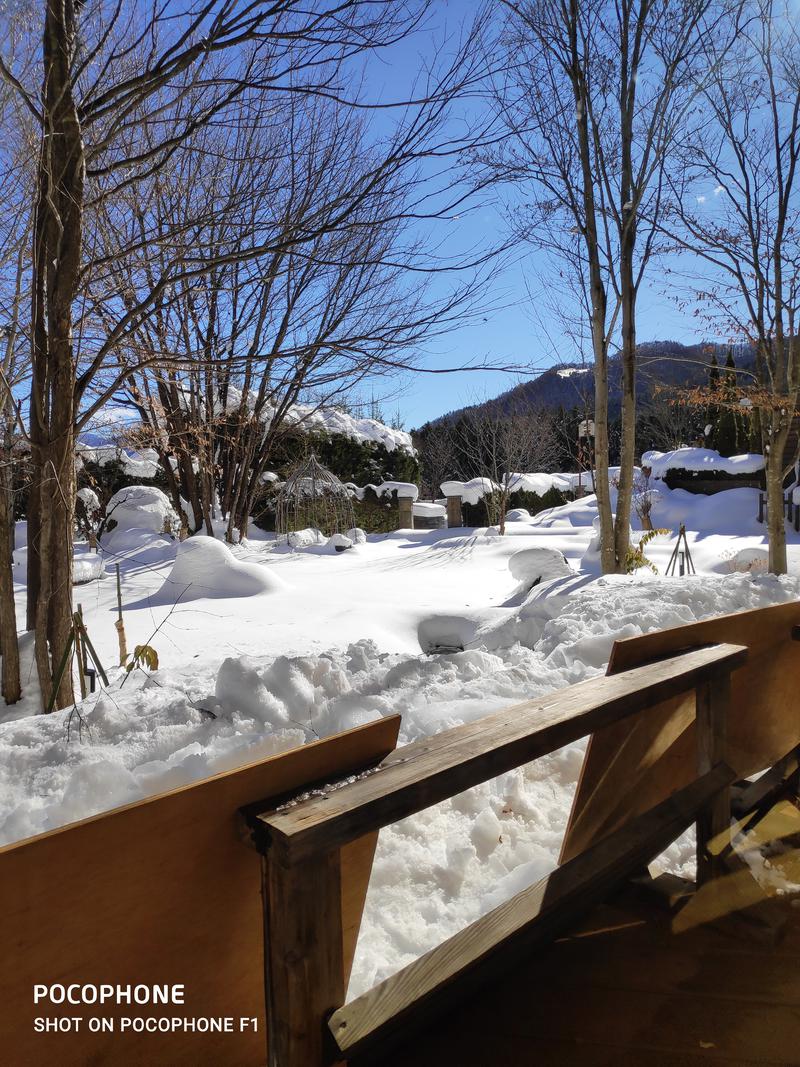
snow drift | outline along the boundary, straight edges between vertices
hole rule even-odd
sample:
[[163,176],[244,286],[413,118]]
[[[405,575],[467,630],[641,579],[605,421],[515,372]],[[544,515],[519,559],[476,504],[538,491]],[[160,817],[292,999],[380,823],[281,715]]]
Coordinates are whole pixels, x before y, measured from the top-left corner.
[[154,603],[172,603],[178,600],[183,602],[205,598],[237,598],[273,593],[285,587],[283,581],[264,565],[242,562],[236,559],[224,543],[202,534],[198,534],[180,544],[171,572],[154,599]]

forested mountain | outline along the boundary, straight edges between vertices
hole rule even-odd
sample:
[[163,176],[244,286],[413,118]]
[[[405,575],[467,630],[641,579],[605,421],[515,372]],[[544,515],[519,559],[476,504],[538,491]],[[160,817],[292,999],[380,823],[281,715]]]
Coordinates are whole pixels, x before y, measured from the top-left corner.
[[[703,343],[686,345],[673,341],[655,341],[638,345],[637,397],[640,409],[647,406],[659,392],[674,397],[674,388],[691,387],[707,383],[710,362],[714,353],[720,365],[724,364],[728,349],[727,345]],[[536,377],[474,407],[495,410],[499,408],[510,413],[520,414],[528,410],[570,411],[574,409],[591,411],[593,407],[594,383],[591,365],[570,364],[550,368]],[[610,416],[615,419],[619,414],[621,395],[621,361],[614,357],[610,362],[609,407]],[[736,345],[734,351],[737,369],[744,376],[753,367],[754,355],[749,346]],[[439,422],[456,420],[466,409],[457,409],[431,421],[434,425]]]

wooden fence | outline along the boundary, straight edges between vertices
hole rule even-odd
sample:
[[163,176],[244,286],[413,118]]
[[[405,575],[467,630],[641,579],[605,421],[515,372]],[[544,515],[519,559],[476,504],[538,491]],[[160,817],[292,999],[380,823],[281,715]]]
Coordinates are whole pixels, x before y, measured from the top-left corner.
[[[731,672],[746,662],[746,647],[720,643],[565,689],[542,700],[527,702],[396,750],[375,772],[285,809],[262,813],[255,821],[263,829],[265,924],[267,980],[268,1054],[271,1067],[313,1067],[385,1050],[396,1035],[416,1026],[520,953],[553,936],[668,846],[693,822],[697,823],[699,877],[712,877],[717,849],[710,845],[729,823],[729,787],[737,775],[723,762]],[[622,722],[686,693],[694,693],[698,707],[696,773],[691,783],[556,870],[553,875],[521,893],[351,1003],[345,1004],[345,979],[341,956],[340,900],[343,889],[341,851],[379,829],[612,724]]]
[[[537,945],[555,937],[696,823],[699,883],[713,884],[730,831],[730,783],[767,766],[800,742],[797,683],[800,672],[800,604],[794,602],[651,634],[615,645],[608,674],[396,749],[397,716],[0,850],[0,1023],[4,1064],[21,1067],[49,1064],[198,1063],[314,1067],[383,1055],[400,1030],[405,1034]],[[349,1004],[344,1001],[378,830],[545,754],[592,734],[558,869]],[[33,1033],[32,984],[68,981],[186,983],[188,1014],[253,1016],[259,1025],[236,1036],[84,1034],[79,1038]]]

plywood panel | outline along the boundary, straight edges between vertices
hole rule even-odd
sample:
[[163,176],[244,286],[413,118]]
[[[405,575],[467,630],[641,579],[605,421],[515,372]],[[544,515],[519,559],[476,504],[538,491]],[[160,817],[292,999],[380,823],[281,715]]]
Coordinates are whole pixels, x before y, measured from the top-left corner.
[[[394,716],[8,847],[0,850],[0,1058],[7,1067],[101,1064],[192,1064],[257,1065],[265,1062],[262,907],[260,896],[260,860],[238,816],[238,808],[375,764],[395,748],[400,717]],[[70,983],[184,983],[187,995],[184,1007],[50,1008],[32,1003],[33,984]],[[343,877],[349,892],[342,902],[345,966],[349,972],[376,839],[373,835],[343,851]],[[258,1027],[232,1033],[174,1035],[119,1033],[118,1019],[125,1016],[234,1017],[256,1018]],[[85,1019],[79,1034],[35,1034],[34,1017],[72,1015]],[[87,1033],[89,1015],[117,1019],[116,1033]]]
[[[748,646],[747,663],[733,674],[726,760],[742,778],[767,768],[800,742],[800,642],[792,641],[791,628],[800,622],[800,603],[794,602],[728,615],[615,642],[607,673],[614,674],[696,647],[716,642],[729,642]],[[694,693],[668,701],[628,721],[593,733],[586,754],[561,855],[562,863],[634,815],[646,810],[689,782],[696,774]]]

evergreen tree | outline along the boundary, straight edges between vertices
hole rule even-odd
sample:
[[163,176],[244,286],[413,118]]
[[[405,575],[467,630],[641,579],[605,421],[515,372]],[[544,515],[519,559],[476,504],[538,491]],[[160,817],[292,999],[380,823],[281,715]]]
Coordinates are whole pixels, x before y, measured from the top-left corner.
[[[704,438],[709,447],[716,447],[714,442],[716,427],[720,412],[718,406],[712,398],[708,405],[706,413],[706,428],[704,428]],[[715,351],[711,359],[708,382],[709,392],[713,398],[718,394],[720,385],[720,373]]]
[[714,430],[714,448],[724,457],[741,454],[747,448],[747,436],[741,415],[737,406],[739,394],[736,371],[732,350],[729,348],[726,363],[726,367],[721,390],[721,404]]

